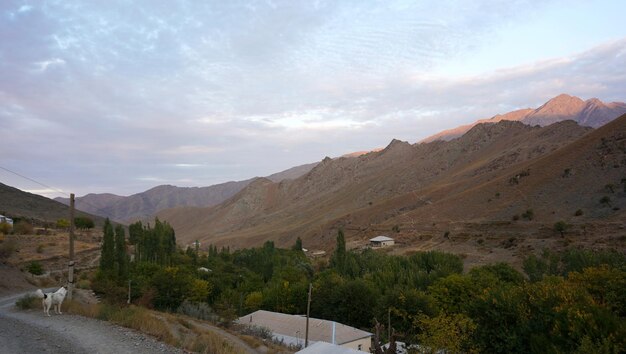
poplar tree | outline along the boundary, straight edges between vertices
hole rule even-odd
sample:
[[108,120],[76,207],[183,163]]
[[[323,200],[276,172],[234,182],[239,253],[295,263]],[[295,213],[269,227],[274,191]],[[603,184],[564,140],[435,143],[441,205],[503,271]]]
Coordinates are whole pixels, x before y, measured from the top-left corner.
[[117,273],[119,279],[121,280],[126,279],[128,271],[128,265],[126,245],[125,238],[125,233],[124,228],[119,224],[115,229],[115,257]]
[[113,227],[108,218],[104,222],[103,233],[104,233],[101,251],[100,270],[104,272],[110,272],[114,270],[115,264],[115,244]]
[[336,241],[336,248],[335,253],[333,259],[333,264],[339,273],[342,274],[345,272],[346,260],[346,247],[344,234],[343,230],[339,229]]

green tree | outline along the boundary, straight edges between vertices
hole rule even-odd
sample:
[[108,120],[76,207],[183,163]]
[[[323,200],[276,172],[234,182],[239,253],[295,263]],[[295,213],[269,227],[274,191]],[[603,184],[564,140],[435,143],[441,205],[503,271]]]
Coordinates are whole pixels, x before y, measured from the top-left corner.
[[419,337],[420,344],[424,346],[427,353],[440,353],[438,352],[454,353],[473,352],[475,349],[471,340],[473,332],[476,330],[476,324],[467,316],[463,314],[442,314],[435,317],[429,317],[423,316],[419,322],[423,332]]
[[105,273],[114,273],[115,267],[115,247],[114,232],[113,227],[108,218],[105,221],[103,228],[103,240],[101,249],[100,270]]
[[117,272],[118,279],[123,280],[127,279],[128,275],[128,258],[127,254],[125,237],[125,233],[124,229],[122,225],[117,225],[115,229],[115,260]]
[[42,275],[44,272],[42,264],[36,261],[34,261],[30,263],[27,268],[28,272],[34,275]]
[[564,237],[565,233],[565,232],[569,227],[569,225],[563,221],[559,221],[555,223],[553,228],[555,231],[560,233],[561,237]]
[[331,263],[337,270],[340,274],[344,274],[346,269],[346,246],[344,234],[343,230],[339,228],[338,233],[336,240],[336,248],[332,258]]
[[299,237],[297,237],[297,238],[294,245],[293,244],[292,250],[299,251],[301,251],[303,247],[301,238]]
[[66,219],[58,219],[56,222],[56,228],[59,229],[68,229],[70,225],[70,222]]
[[74,223],[77,228],[82,229],[91,229],[95,227],[94,221],[90,218],[85,216],[74,217]]

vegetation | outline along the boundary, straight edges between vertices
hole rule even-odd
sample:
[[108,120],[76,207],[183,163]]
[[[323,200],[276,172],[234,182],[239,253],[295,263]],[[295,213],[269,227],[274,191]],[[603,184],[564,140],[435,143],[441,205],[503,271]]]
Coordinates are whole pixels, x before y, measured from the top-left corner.
[[11,233],[12,229],[11,225],[5,222],[1,222],[0,225],[0,234],[5,235],[7,235]]
[[34,229],[32,225],[28,222],[24,220],[20,220],[14,224],[13,231],[15,234],[22,235],[32,234],[34,233]]
[[31,294],[28,294],[21,297],[17,300],[15,304],[18,309],[23,310],[31,309],[36,308],[41,306],[41,303],[39,299],[35,296]]
[[[137,223],[129,229],[129,243],[134,244],[135,261],[128,265],[126,275],[101,269],[92,286],[113,302],[122,303],[126,300],[127,284],[124,279],[132,280],[131,300],[135,303],[150,308],[173,311],[225,325],[237,317],[259,309],[295,314],[306,313],[308,285],[312,284],[311,315],[371,331],[378,320],[386,323],[389,319],[397,339],[409,343],[419,343],[429,348],[451,352],[533,353],[558,352],[584,352],[590,348],[605,348],[607,352],[623,352],[626,348],[626,301],[622,295],[626,290],[626,255],[613,251],[599,252],[573,249],[560,253],[545,252],[538,256],[530,256],[524,262],[525,276],[507,264],[501,263],[478,267],[465,274],[459,256],[438,252],[420,252],[407,256],[395,256],[371,250],[347,251],[343,232],[338,231],[336,249],[328,263],[314,263],[295,245],[290,249],[279,249],[269,240],[260,248],[236,250],[209,246],[208,253],[199,254],[193,249],[184,250],[173,248],[174,232],[168,224],[155,220],[154,228]],[[111,269],[119,269],[120,260],[113,257]],[[114,241],[113,254],[122,249]],[[200,267],[208,268],[211,272],[199,271]]]
[[27,271],[32,274],[35,275],[41,275],[45,272],[41,263],[36,261],[32,261],[27,267]]
[[523,218],[529,220],[527,221],[532,221],[534,217],[534,213],[533,209],[528,209],[521,215],[522,217]]
[[562,220],[555,223],[553,228],[555,231],[560,233],[561,237],[564,237],[565,235],[565,231],[571,226]]
[[79,216],[74,218],[74,223],[76,228],[81,229],[91,229],[95,226],[94,222],[91,218],[83,216]]

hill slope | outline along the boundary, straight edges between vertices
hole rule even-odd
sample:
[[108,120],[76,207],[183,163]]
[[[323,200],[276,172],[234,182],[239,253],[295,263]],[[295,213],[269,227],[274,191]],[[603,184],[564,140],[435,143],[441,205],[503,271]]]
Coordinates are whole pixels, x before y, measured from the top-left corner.
[[[333,241],[331,230],[339,226],[364,229],[405,212],[433,204],[432,197],[424,192],[439,190],[446,194],[460,193],[502,175],[507,176],[525,163],[555,151],[588,133],[590,128],[581,127],[572,121],[561,122],[547,127],[532,127],[519,122],[503,121],[496,124],[479,124],[462,137],[453,141],[411,145],[394,139],[385,149],[355,158],[325,159],[307,174],[295,180],[273,183],[266,179],[256,180],[232,198],[212,208],[190,208],[166,210],[158,214],[175,226],[179,240],[188,241],[198,238],[208,242],[238,246],[249,246],[270,238],[283,245],[291,244],[297,235],[320,248],[328,241]],[[477,205],[468,205],[473,210]]]
[[[150,218],[159,211],[168,208],[192,206],[205,207],[216,205],[231,197],[241,190],[256,178],[242,181],[233,181],[205,187],[178,187],[170,185],[160,185],[149,190],[126,197],[112,194],[90,194],[76,198],[76,207],[81,210],[115,220],[125,222]],[[283,180],[296,178],[306,173],[317,164],[313,163],[294,167],[267,177],[269,179],[276,182]],[[56,200],[65,204],[69,204],[69,198],[56,198]]]
[[[38,195],[22,191],[16,188],[0,183],[0,214],[7,215],[13,217],[21,217],[43,221],[54,222],[59,219],[69,219],[69,207],[63,204],[48,198]],[[104,219],[76,210],[76,216],[87,216],[91,218],[98,224],[103,224]]]

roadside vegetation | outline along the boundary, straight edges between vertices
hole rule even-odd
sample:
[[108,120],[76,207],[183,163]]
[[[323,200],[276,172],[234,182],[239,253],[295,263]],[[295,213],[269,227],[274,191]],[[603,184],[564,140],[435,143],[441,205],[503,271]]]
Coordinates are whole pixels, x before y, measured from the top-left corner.
[[[123,308],[127,299],[129,280],[131,285],[130,299],[133,304],[147,308],[179,313],[203,319],[227,327],[238,317],[259,309],[295,314],[306,313],[308,285],[312,284],[311,316],[336,321],[373,332],[374,323],[391,323],[396,340],[452,352],[531,353],[560,352],[624,352],[626,346],[626,255],[615,251],[592,251],[573,249],[560,253],[547,252],[527,258],[524,263],[524,274],[504,263],[481,266],[463,274],[462,259],[455,255],[439,252],[420,252],[407,256],[396,256],[370,250],[347,251],[343,234],[339,230],[336,249],[328,261],[308,258],[301,249],[301,243],[289,249],[276,248],[270,240],[259,248],[232,251],[211,246],[204,253],[195,248],[176,249],[174,229],[157,219],[152,227],[138,223],[131,225],[128,240],[132,250],[127,252],[122,228],[113,229],[109,222],[105,223],[101,265],[92,283],[93,290],[104,295],[109,303]],[[139,306],[127,307],[139,313],[144,310]],[[127,253],[133,253],[135,261],[130,262]],[[381,331],[384,342],[387,331]]]

